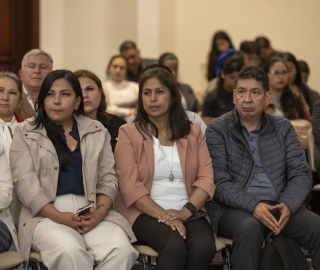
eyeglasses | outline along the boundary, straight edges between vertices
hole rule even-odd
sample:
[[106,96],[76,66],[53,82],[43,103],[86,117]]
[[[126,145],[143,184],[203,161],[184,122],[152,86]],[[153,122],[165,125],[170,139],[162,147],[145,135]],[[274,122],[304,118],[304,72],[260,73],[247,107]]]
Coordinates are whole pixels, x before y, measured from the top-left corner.
[[280,70],[273,70],[269,72],[271,74],[278,77],[278,76],[282,75],[280,76],[284,76],[288,74],[288,71],[286,70],[278,71]]

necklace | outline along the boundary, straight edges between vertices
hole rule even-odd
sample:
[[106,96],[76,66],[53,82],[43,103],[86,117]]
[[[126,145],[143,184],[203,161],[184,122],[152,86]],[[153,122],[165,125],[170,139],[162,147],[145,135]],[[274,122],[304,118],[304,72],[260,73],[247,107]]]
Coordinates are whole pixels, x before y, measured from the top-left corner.
[[173,167],[173,151],[174,145],[172,148],[171,146],[172,154],[172,167],[171,167],[168,159],[165,153],[161,144],[160,145],[160,141],[159,143],[160,147],[166,159],[169,166],[170,172],[169,176],[169,180],[172,181],[174,180]]

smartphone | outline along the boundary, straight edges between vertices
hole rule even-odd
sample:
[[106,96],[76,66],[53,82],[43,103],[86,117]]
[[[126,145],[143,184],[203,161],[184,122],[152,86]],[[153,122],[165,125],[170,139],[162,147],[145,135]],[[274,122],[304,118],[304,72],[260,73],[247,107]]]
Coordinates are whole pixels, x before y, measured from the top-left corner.
[[207,213],[206,212],[202,210],[198,210],[196,213],[186,220],[182,222],[184,223],[188,223],[187,222],[201,218],[205,218],[207,215]]
[[80,208],[76,211],[76,214],[79,216],[84,215],[88,213],[93,211],[93,205],[91,204],[89,204],[85,206]]

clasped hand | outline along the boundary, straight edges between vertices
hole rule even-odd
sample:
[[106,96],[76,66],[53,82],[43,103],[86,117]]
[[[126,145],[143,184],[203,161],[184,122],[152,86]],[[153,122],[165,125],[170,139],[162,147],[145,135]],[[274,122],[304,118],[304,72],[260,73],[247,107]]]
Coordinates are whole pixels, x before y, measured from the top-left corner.
[[[287,224],[289,220],[291,215],[291,211],[290,210],[285,204],[281,203],[274,206],[264,203],[260,202],[262,203],[257,204],[254,210],[253,215],[259,220],[267,227],[276,235],[278,235],[286,225]],[[270,212],[275,210],[278,210],[280,213],[280,217],[278,221],[276,219]]]
[[59,217],[60,215],[59,222],[59,223],[63,224],[77,230],[79,233],[84,234],[88,232],[94,228],[104,219],[105,215],[101,209],[101,212],[99,207],[99,210],[95,210],[91,212],[81,216],[79,216],[76,214],[69,212],[60,212]]

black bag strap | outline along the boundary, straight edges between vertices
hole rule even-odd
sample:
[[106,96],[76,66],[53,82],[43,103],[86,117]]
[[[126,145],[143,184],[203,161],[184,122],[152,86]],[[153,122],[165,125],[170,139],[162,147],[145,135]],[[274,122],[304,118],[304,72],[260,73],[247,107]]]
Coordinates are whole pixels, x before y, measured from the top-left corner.
[[280,236],[276,236],[272,241],[272,243],[277,252],[281,258],[282,261],[284,266],[284,269],[288,270],[292,270],[295,263],[294,264],[295,261],[293,257],[292,258],[292,253],[290,252],[290,248],[287,243],[284,237]]
[[288,251],[289,249],[291,253],[295,263],[295,269],[302,270],[309,270],[309,267],[306,258],[299,245],[293,240],[289,238],[285,238],[286,243],[288,246]]

